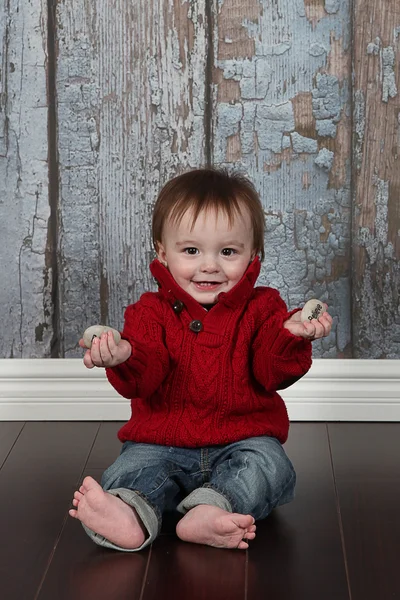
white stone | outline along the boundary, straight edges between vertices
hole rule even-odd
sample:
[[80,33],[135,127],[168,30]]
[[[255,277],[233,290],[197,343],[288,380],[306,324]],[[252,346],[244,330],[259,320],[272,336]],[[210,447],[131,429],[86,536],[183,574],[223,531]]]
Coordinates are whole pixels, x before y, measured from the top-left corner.
[[91,348],[92,342],[95,337],[100,338],[103,332],[112,331],[116,345],[120,342],[121,338],[120,333],[116,330],[108,326],[98,325],[93,325],[86,329],[83,335],[83,340],[87,348]]
[[310,321],[315,318],[318,319],[326,310],[324,303],[322,301],[315,299],[311,299],[305,304],[302,310],[301,315],[301,322]]

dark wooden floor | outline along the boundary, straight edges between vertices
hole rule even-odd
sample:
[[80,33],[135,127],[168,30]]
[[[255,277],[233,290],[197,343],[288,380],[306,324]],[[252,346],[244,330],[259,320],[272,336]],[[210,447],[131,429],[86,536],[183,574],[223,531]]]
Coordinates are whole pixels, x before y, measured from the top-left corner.
[[295,502],[278,509],[266,520],[258,523],[257,536],[247,551],[221,550],[181,542],[169,529],[142,553],[126,554],[98,548],[85,534],[79,522],[67,516],[73,492],[87,473],[99,479],[102,472],[120,452],[116,435],[119,423],[69,422],[47,423],[33,422],[25,423],[2,422],[0,428],[0,599],[5,600],[164,600],[266,600],[390,600],[400,597],[400,424],[332,423],[293,423],[286,449],[296,468],[298,476],[297,495]]

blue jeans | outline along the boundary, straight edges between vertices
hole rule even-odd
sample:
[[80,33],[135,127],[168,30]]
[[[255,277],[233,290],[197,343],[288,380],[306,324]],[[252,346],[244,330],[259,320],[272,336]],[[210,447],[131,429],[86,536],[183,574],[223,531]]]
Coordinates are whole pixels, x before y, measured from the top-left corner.
[[[123,444],[120,456],[103,474],[101,484],[104,490],[119,497],[135,509],[147,530],[149,535],[139,550],[153,541],[160,531],[163,512],[177,510],[184,514],[196,505],[207,504],[218,506],[226,511],[252,515],[256,520],[265,518],[274,507],[289,502],[293,499],[296,476],[292,465],[279,441],[272,437],[262,436],[247,439],[224,446],[214,446],[202,448],[181,448],[129,442]],[[123,550],[104,538],[83,526],[94,542],[107,547]]]

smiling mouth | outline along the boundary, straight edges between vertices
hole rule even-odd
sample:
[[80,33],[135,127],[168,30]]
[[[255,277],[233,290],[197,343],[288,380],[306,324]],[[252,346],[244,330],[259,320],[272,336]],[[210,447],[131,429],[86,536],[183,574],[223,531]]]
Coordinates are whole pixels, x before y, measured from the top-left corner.
[[191,282],[197,286],[195,287],[199,287],[202,289],[211,289],[220,285],[221,285],[221,282],[207,282],[193,281]]

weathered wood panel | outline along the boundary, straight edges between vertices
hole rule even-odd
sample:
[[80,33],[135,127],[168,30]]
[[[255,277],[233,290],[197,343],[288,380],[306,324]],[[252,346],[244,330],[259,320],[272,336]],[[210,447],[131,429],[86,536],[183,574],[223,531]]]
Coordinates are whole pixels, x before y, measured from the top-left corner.
[[267,217],[266,256],[260,282],[278,288],[291,308],[314,296],[327,301],[334,319],[334,329],[329,337],[314,344],[314,355],[328,357],[351,357],[350,288],[350,230],[351,226],[350,155],[351,130],[349,93],[351,62],[350,1],[346,0],[339,2],[316,0],[214,0],[215,23],[214,27],[213,158],[215,163],[243,171],[254,181],[263,201]]
[[181,170],[204,163],[206,146],[204,117],[206,54],[206,18],[203,0],[180,1],[142,0],[135,2],[100,0],[71,0],[59,3],[57,13],[58,69],[57,82],[60,176],[60,283],[62,356],[82,355],[75,347],[83,329],[97,321],[121,327],[124,308],[139,297],[143,291],[154,287],[148,268],[152,256],[151,229],[151,209],[161,185]]
[[0,357],[38,357],[49,356],[52,336],[52,320],[53,310],[51,297],[52,277],[49,225],[50,210],[48,188],[47,137],[47,119],[48,115],[46,81],[47,3],[43,1],[3,0],[0,4],[0,222],[1,257],[0,320],[2,324],[0,340]]
[[[154,285],[147,269],[152,256],[150,218],[153,202],[162,183],[179,171],[211,162],[246,172],[259,189],[267,216],[266,259],[259,282],[277,287],[291,308],[314,296],[327,300],[335,322],[331,337],[314,344],[314,356],[373,358],[400,356],[399,260],[400,246],[400,179],[399,160],[400,126],[399,76],[400,4],[395,0],[384,2],[339,0],[139,0],[134,2],[75,0],[44,1],[0,0],[0,222],[2,281],[0,288],[1,357],[81,356],[76,343],[85,326],[99,321],[121,327],[124,307]],[[354,66],[353,115],[351,119],[350,83],[352,62]],[[353,171],[354,193],[349,192],[351,167]],[[58,61],[55,81],[53,75],[54,53]],[[56,114],[52,113],[52,97],[57,99]],[[55,249],[59,261],[54,271]]]
[[354,127],[355,141],[353,162],[354,178],[353,314],[354,328],[354,354],[356,358],[399,358],[400,352],[400,168],[400,7],[398,0],[388,0],[384,2],[355,0],[354,37]]

